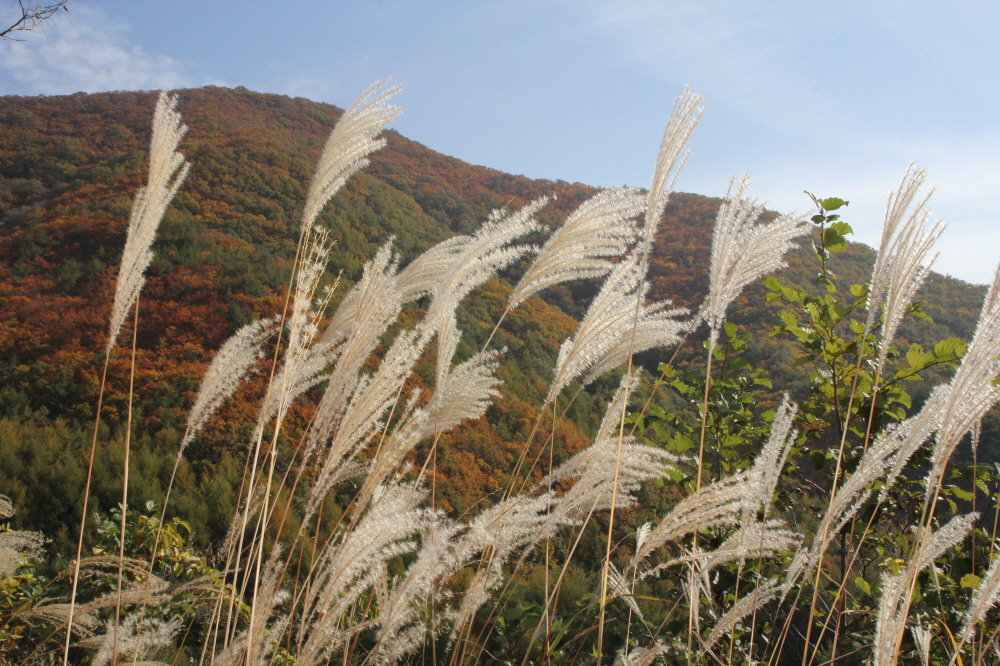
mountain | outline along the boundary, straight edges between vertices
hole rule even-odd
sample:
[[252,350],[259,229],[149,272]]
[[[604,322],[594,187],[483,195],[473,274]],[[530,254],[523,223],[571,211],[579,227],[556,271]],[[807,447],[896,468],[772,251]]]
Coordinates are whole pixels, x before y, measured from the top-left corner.
[[[78,482],[80,465],[70,460],[88,445],[111,302],[132,196],[144,182],[154,92],[118,92],[87,95],[0,98],[0,415],[0,494],[37,498],[24,522],[71,525],[75,499],[68,490],[64,497],[43,497],[39,485]],[[140,451],[137,474],[149,484],[142,499],[157,499],[200,375],[216,347],[239,326],[281,309],[295,251],[301,208],[314,164],[341,109],[304,99],[214,87],[180,91],[180,111],[190,129],[180,148],[192,165],[190,175],[167,213],[154,246],[156,254],[140,304],[136,394],[141,397],[133,417]],[[552,228],[597,189],[578,183],[528,179],[447,157],[390,130],[387,147],[374,155],[370,166],[352,178],[319,217],[336,242],[330,261],[331,274],[340,275],[335,302],[360,275],[362,265],[391,237],[403,264],[440,240],[476,229],[494,208],[516,208],[544,195],[552,198],[538,218]],[[486,416],[446,437],[437,465],[442,503],[458,512],[500,488],[536,417],[561,341],[574,330],[597,286],[583,281],[556,287],[531,300],[508,317],[494,344],[508,349],[499,375],[505,380],[504,395]],[[712,225],[719,200],[678,193],[671,200],[652,256],[650,296],[695,309],[706,291]],[[215,535],[225,526],[203,507],[226,503],[224,485],[235,481],[258,386],[248,385],[191,448],[181,487],[188,489],[194,524]],[[922,293],[934,322],[910,321],[901,333],[905,341],[927,344],[951,335],[971,336],[984,288],[933,273]],[[783,384],[801,393],[805,379],[781,341],[765,336],[778,315],[759,287],[748,290],[736,304],[733,321],[755,332],[754,353]],[[126,410],[128,366],[121,346],[110,367],[103,415],[106,469],[96,486],[101,507],[117,504],[111,482]],[[615,382],[609,378],[579,396],[557,433],[557,456],[578,450],[595,428]],[[459,355],[476,352],[502,309],[510,279],[499,279],[473,294],[459,312],[459,326],[468,334]],[[831,264],[845,284],[866,282],[873,252],[855,244]],[[814,270],[807,247],[792,255],[781,279],[800,288],[811,288]],[[292,442],[309,417],[304,404],[287,436]],[[994,426],[983,439],[994,458],[999,437]],[[434,373],[430,358],[415,378],[419,384]],[[642,359],[651,369],[663,358],[647,354]]]

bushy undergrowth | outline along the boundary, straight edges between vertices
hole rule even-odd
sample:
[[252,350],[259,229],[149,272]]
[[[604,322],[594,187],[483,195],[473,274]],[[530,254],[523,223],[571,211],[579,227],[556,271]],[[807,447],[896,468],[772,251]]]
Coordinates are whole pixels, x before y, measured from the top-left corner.
[[[66,542],[71,530],[48,534],[5,528],[0,534],[0,659],[10,663],[196,663],[200,664],[573,663],[669,664],[998,663],[996,604],[1000,597],[995,474],[980,464],[958,467],[951,460],[962,441],[977,443],[981,419],[1000,398],[1000,276],[991,284],[972,340],[946,339],[929,348],[893,346],[903,317],[928,317],[914,298],[929,269],[941,224],[930,224],[921,171],[911,167],[889,202],[874,271],[866,284],[842,285],[828,262],[850,242],[841,198],[814,198],[815,215],[765,217],[745,178],[732,183],[714,225],[706,301],[694,312],[647,299],[649,251],[702,110],[697,94],[681,94],[668,123],[649,191],[621,188],[596,193],[547,236],[535,218],[547,200],[493,213],[477,231],[443,241],[402,267],[387,240],[336,308],[330,306],[338,281],[327,273],[332,244],[316,216],[383,141],[378,136],[399,111],[387,103],[394,90],[375,85],[341,117],[327,142],[307,194],[287,302],[274,318],[248,323],[223,344],[203,377],[183,428],[157,446],[175,458],[162,505],[137,501],[144,480],[161,474],[162,456],[131,449],[132,380],[120,438],[101,428],[99,400],[92,434],[39,428],[34,441],[0,451],[6,469],[31,455],[51,460],[51,472],[80,487],[76,516],[75,558],[63,572],[36,569],[46,538]],[[437,501],[439,443],[457,424],[484,415],[502,382],[495,374],[504,349],[490,345],[501,323],[539,292],[571,280],[601,281],[575,333],[560,343],[548,385],[538,386],[539,414],[501,488],[458,513]],[[173,98],[163,94],[154,119],[148,184],[135,195],[104,354],[135,357],[141,293],[158,224],[188,170],[178,148],[185,131]],[[209,476],[239,485],[239,504],[190,518],[201,526],[227,524],[227,538],[196,550],[188,521],[165,519],[175,483],[221,499],[212,479],[193,482],[184,451],[248,376],[262,395],[243,458],[225,457]],[[727,321],[727,311],[744,289],[780,268],[789,249],[811,237],[818,271],[813,290],[799,290],[767,277],[768,298],[783,308],[771,335],[794,338],[802,363],[813,367],[808,394],[796,405],[747,357],[751,335]],[[621,377],[590,445],[571,456],[556,456],[555,434],[584,385]],[[470,348],[455,311],[478,287],[515,263],[522,269],[481,349]],[[940,368],[953,368],[952,377],[916,406],[904,386]],[[639,353],[674,354],[653,377],[633,362]],[[117,513],[92,516],[90,499],[115,493],[121,497]],[[40,507],[17,507],[18,494],[0,500],[3,519],[18,509],[44,516]],[[101,487],[102,466],[121,466],[121,487]],[[410,379],[419,370],[433,390],[421,392]],[[84,552],[84,533],[94,531],[97,545]]]

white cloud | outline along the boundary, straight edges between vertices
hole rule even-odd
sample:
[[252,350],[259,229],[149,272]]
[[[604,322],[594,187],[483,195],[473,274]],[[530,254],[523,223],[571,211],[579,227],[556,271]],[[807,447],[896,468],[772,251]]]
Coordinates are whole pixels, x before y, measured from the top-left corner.
[[31,35],[25,41],[0,43],[0,66],[8,76],[34,94],[65,94],[78,92],[170,88],[193,85],[180,71],[178,63],[168,56],[150,54],[128,40],[128,27],[112,19],[103,11],[75,4],[71,13],[60,15],[46,24],[44,33]]

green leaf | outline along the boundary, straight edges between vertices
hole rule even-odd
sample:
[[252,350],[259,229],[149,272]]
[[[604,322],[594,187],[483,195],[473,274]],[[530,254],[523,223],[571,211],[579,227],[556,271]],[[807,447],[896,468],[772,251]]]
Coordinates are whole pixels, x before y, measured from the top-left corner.
[[870,584],[861,577],[860,576],[855,579],[856,585],[866,593],[870,593],[871,591]]
[[980,583],[981,578],[974,574],[970,573],[962,577],[960,581],[960,585],[964,588],[977,589]]
[[834,231],[838,234],[843,235],[853,233],[852,227],[848,223],[839,221],[831,224],[828,228]]
[[847,240],[839,233],[831,227],[824,230],[822,235],[823,245],[828,252],[837,253],[845,251],[848,245]]
[[975,495],[973,493],[965,490],[958,487],[953,487],[952,491],[955,496],[961,499],[967,501],[971,501]]
[[763,285],[767,288],[773,291],[780,291],[782,287],[781,283],[776,279],[772,277],[763,280]]
[[850,287],[850,293],[856,298],[860,298],[868,295],[869,291],[869,287],[867,285],[863,285],[855,284]]
[[934,354],[940,358],[949,357],[959,360],[964,354],[968,344],[962,339],[955,337],[950,337],[935,344],[934,349]]
[[927,360],[929,360],[928,355],[924,353],[923,348],[917,343],[913,343],[910,347],[906,354],[906,360],[909,366],[913,369],[918,370],[924,367]]
[[837,210],[849,204],[849,202],[836,197],[829,197],[831,198],[822,199],[817,201],[818,205],[828,212]]

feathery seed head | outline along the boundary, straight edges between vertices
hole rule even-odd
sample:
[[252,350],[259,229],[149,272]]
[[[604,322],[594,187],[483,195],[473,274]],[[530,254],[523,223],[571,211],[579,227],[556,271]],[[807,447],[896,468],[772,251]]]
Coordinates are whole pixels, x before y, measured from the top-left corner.
[[941,408],[941,417],[936,439],[931,468],[928,478],[927,497],[932,497],[945,466],[961,440],[1000,399],[1000,334],[1000,266],[998,266],[994,279],[987,292],[974,335],[950,383],[945,402]]
[[531,246],[512,244],[516,239],[541,229],[534,219],[535,213],[548,202],[548,197],[543,197],[508,215],[504,210],[494,210],[486,222],[469,241],[451,246],[445,256],[452,255],[454,258],[434,293],[434,297],[424,318],[425,332],[428,337],[438,330],[444,320],[471,291],[485,282],[496,272],[510,265],[526,253],[535,249]]
[[656,230],[676,181],[686,162],[690,152],[685,153],[684,149],[694,130],[704,113],[704,107],[700,106],[703,96],[692,92],[688,85],[675,102],[663,136],[647,199],[643,232],[644,252],[649,252]]
[[116,341],[121,329],[145,282],[144,273],[153,257],[151,247],[159,224],[167,207],[187,175],[189,166],[176,149],[187,128],[181,122],[180,114],[176,110],[177,98],[162,91],[154,113],[148,182],[146,186],[138,191],[132,205],[126,241],[119,270],[106,350],[110,352]]
[[312,226],[319,213],[329,200],[351,176],[369,163],[367,156],[385,146],[385,139],[375,137],[398,116],[402,108],[386,104],[389,98],[400,90],[401,86],[385,89],[389,79],[377,82],[365,91],[338,120],[325,145],[308,191],[301,226],[302,231]]
[[[898,189],[890,193],[888,198],[878,252],[876,258],[870,283],[868,315],[866,327],[869,331],[873,327],[879,308],[888,285],[889,270],[895,254],[894,249],[898,237],[896,232],[906,213],[913,203],[919,190],[926,180],[926,173],[911,163],[904,174]],[[916,206],[911,221],[925,210],[929,194]]]
[[514,308],[531,295],[556,284],[569,280],[599,277],[611,271],[614,265],[606,259],[622,255],[636,236],[633,218],[644,210],[645,202],[636,189],[624,187],[600,192],[581,204],[549,238],[528,270],[521,279],[509,297],[508,306]]
[[268,319],[256,321],[241,328],[222,345],[216,354],[203,377],[193,406],[189,414],[186,432],[180,448],[182,452],[208,419],[228,397],[232,395],[242,380],[262,355],[262,342],[276,330],[276,321]]
[[808,225],[796,214],[784,215],[768,223],[758,224],[757,220],[764,209],[763,204],[746,196],[750,183],[749,178],[745,176],[737,184],[735,178],[731,180],[728,192],[719,210],[713,235],[709,276],[709,291],[700,313],[710,327],[710,341],[714,343],[718,331],[725,320],[727,307],[739,296],[744,287],[764,275],[784,266],[783,255],[794,245],[793,240],[810,232]]
[[874,266],[870,290],[867,327],[871,328],[881,304],[884,314],[881,330],[882,347],[877,364],[878,372],[884,367],[889,348],[909,306],[926,277],[936,257],[929,254],[946,226],[940,220],[928,229],[927,224],[930,214],[927,204],[930,194],[915,206],[906,222],[900,228],[899,223],[924,180],[925,174],[911,165],[898,192],[891,195],[884,225],[882,242],[887,245],[885,257],[881,256],[882,248]]

